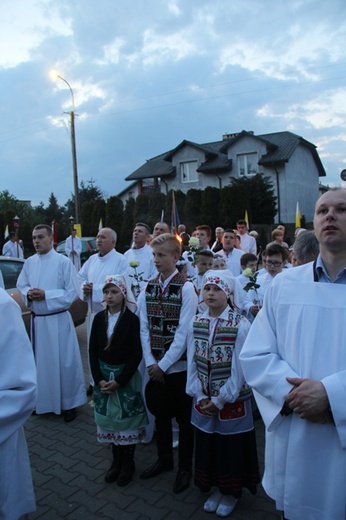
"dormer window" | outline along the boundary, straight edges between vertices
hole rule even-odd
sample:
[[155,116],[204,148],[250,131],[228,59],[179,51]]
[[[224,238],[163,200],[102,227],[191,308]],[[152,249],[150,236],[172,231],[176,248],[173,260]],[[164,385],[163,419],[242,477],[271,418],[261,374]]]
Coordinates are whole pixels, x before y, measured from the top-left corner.
[[188,162],[184,162],[180,163],[181,178],[181,182],[183,183],[187,183],[198,182],[198,174],[197,170],[198,166],[198,162],[196,161],[190,161]]
[[239,154],[237,156],[238,173],[239,177],[256,175],[258,172],[258,157],[256,152],[253,153]]

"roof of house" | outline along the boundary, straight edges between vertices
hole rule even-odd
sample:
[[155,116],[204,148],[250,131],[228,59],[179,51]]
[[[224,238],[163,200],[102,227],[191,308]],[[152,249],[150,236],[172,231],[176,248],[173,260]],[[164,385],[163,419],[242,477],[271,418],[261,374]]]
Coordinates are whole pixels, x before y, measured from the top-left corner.
[[204,152],[206,160],[199,166],[198,171],[207,174],[232,170],[232,160],[227,157],[227,150],[232,144],[246,136],[250,135],[266,143],[267,153],[260,158],[258,164],[269,167],[274,167],[282,163],[288,162],[296,148],[300,145],[309,149],[315,162],[320,176],[327,176],[316,149],[316,146],[297,135],[288,131],[258,135],[243,130],[236,134],[232,134],[229,139],[208,143],[199,144],[191,141],[184,140],[175,148],[148,160],[148,161],[124,180],[130,181],[148,178],[174,176],[176,168],[171,163],[173,157],[177,151],[186,146],[190,146],[198,149]]

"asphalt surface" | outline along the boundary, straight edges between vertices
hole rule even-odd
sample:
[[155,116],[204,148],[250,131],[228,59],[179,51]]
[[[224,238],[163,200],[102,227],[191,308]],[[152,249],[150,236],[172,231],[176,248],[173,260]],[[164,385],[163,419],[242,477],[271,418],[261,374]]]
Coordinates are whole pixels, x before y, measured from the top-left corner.
[[[156,460],[156,451],[155,440],[148,445],[141,444],[137,446],[135,455],[136,471],[133,481],[127,487],[118,487],[116,483],[108,484],[104,483],[104,475],[111,463],[111,450],[98,443],[96,439],[96,430],[93,419],[93,409],[90,402],[78,409],[77,419],[70,423],[65,423],[62,417],[51,414],[31,417],[25,425],[25,429],[32,469],[35,490],[37,510],[29,515],[30,520],[38,519],[53,520],[61,519],[78,520],[108,519],[125,520],[161,520],[188,519],[199,520],[217,518],[215,514],[203,512],[203,504],[208,495],[204,495],[191,483],[190,488],[181,494],[177,495],[173,494],[172,489],[175,478],[175,471],[165,473],[149,480],[141,480],[138,475]],[[245,490],[230,518],[237,520],[279,520],[280,516],[272,500],[268,498],[260,485],[256,496]],[[263,470],[264,432],[262,421],[258,420],[256,424],[256,431],[260,464]],[[77,328],[85,372],[87,375],[86,352],[86,328],[85,324]],[[86,374],[86,387],[88,382]]]

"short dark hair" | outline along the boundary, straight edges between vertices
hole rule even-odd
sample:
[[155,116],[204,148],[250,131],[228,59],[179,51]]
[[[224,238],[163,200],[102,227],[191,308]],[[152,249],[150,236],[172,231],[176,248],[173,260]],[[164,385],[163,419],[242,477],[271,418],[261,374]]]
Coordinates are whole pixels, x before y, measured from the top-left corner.
[[39,224],[34,227],[33,231],[41,229],[45,229],[47,231],[47,235],[50,236],[54,235],[53,234],[53,231],[51,227],[45,224]]
[[212,231],[209,225],[198,225],[196,228],[197,231],[201,230],[206,232],[207,234],[207,235],[211,237],[212,233]]
[[151,231],[149,227],[146,223],[140,222],[139,222],[135,224],[135,227],[140,226],[140,227],[144,227],[146,229],[147,233],[147,235],[150,235]]
[[240,259],[241,266],[246,266],[249,262],[254,261],[258,262],[257,261],[257,256],[251,253],[246,253],[242,255]]
[[277,244],[273,244],[273,245],[268,246],[265,251],[266,255],[267,258],[271,256],[277,255],[281,255],[283,261],[287,260],[288,258],[288,252],[287,248],[283,247],[282,246]]

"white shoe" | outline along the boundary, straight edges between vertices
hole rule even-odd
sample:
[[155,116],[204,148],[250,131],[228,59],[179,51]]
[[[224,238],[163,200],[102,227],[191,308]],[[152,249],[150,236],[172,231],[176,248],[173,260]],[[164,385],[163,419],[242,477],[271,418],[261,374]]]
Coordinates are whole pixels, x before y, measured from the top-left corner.
[[238,500],[234,497],[229,495],[224,495],[221,500],[216,510],[216,515],[220,517],[226,517],[230,515],[233,511],[236,505]]
[[212,494],[205,503],[204,506],[204,511],[213,513],[217,511],[218,506],[223,496],[219,490],[217,488]]
[[179,440],[173,440],[172,444],[172,448],[175,449],[177,449],[179,445]]

